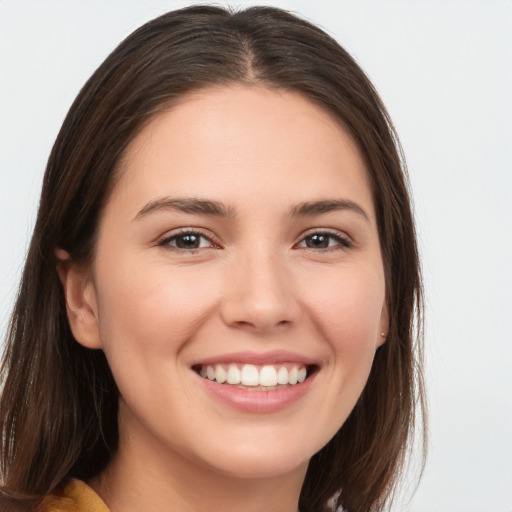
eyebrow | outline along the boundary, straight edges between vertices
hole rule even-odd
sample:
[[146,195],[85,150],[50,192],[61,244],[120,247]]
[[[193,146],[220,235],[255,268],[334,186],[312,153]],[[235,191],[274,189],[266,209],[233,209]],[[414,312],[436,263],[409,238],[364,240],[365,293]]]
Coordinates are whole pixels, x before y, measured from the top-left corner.
[[[138,213],[133,220],[140,219],[155,211],[166,210],[172,210],[189,214],[196,214],[226,218],[234,217],[236,214],[236,209],[217,201],[194,198],[174,198],[166,197],[148,202]],[[292,207],[288,214],[293,217],[303,217],[319,215],[336,211],[345,210],[352,211],[362,216],[365,220],[370,221],[369,217],[362,207],[352,201],[344,199],[332,199],[307,202],[303,202]]]
[[166,210],[173,210],[184,213],[205,215],[219,217],[232,217],[236,214],[234,208],[228,207],[221,203],[216,201],[193,198],[171,198],[167,197],[148,202],[138,213],[133,220],[140,219],[155,211]]
[[356,203],[352,201],[344,199],[334,199],[332,200],[322,200],[310,202],[303,202],[293,207],[290,211],[290,216],[314,216],[341,210],[348,210],[356,213],[362,216],[365,220],[370,221],[370,218],[363,208]]

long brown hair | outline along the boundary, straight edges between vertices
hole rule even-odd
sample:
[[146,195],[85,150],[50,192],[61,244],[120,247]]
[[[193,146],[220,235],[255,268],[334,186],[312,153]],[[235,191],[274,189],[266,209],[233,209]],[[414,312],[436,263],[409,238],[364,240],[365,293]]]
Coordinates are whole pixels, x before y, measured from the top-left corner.
[[348,53],[318,27],[276,8],[255,7],[235,12],[216,7],[196,6],[165,14],[138,29],[117,47],[83,87],[67,115],[50,156],[45,175],[39,211],[7,339],[2,369],[3,391],[0,408],[2,494],[9,503],[30,506],[71,477],[89,479],[104,469],[117,445],[117,389],[103,352],[86,349],[73,339],[67,319],[64,299],[56,268],[55,248],[67,250],[73,261],[87,265],[93,257],[99,217],[115,183],[117,164],[127,145],[150,118],[193,90],[217,84],[244,83],[298,91],[334,115],[352,135],[365,159],[372,187],[386,277],[389,330],[385,344],[377,350],[369,380],[353,412],[332,440],[311,459],[300,498],[300,511],[309,512],[339,507],[355,512],[378,511],[388,502],[406,459],[418,410],[424,414],[424,394],[421,375],[421,283],[419,263],[404,160],[391,120],[370,81]]

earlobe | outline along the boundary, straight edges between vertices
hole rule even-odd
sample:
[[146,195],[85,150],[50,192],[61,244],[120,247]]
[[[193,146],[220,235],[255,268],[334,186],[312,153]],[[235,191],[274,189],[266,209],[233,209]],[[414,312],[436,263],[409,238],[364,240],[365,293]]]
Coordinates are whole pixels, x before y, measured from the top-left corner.
[[385,301],[382,308],[381,314],[379,334],[377,342],[377,347],[382,346],[386,342],[389,330],[389,316],[388,312],[387,301]]
[[96,295],[94,285],[88,271],[82,268],[73,262],[67,252],[60,249],[56,249],[55,253],[58,259],[57,270],[63,289],[66,302],[66,308],[68,319],[74,338],[82,345],[88,348],[94,349],[98,349],[102,348],[99,330]]

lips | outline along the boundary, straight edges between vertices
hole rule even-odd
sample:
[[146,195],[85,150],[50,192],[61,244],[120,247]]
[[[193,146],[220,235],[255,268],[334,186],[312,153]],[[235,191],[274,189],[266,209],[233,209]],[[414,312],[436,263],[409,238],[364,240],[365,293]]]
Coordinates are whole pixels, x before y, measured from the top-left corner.
[[285,409],[308,393],[318,372],[321,368],[321,364],[312,358],[288,351],[275,350],[264,353],[242,352],[225,354],[203,359],[194,363],[191,368],[198,376],[208,394],[226,404],[240,410],[253,413],[274,412]]

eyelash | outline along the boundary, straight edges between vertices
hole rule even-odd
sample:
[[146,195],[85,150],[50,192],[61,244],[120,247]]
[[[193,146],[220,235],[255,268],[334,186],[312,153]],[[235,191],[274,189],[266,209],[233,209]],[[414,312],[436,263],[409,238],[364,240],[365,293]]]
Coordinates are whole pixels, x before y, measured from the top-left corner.
[[[345,249],[349,249],[353,247],[353,243],[347,236],[340,233],[336,231],[335,232],[327,230],[314,230],[316,231],[310,232],[303,236],[300,242],[295,245],[295,247],[300,246],[311,250],[318,251],[341,250]],[[314,248],[301,245],[302,243],[307,244],[307,240],[317,236],[322,237],[328,238],[328,246],[326,247]],[[334,239],[335,244],[331,246],[330,243]]]
[[[184,228],[178,232],[166,237],[158,242],[158,246],[163,247],[167,247],[179,252],[188,253],[194,253],[201,249],[208,249],[213,248],[218,249],[222,247],[213,241],[210,237],[199,231]],[[294,245],[294,248],[303,248],[315,251],[324,251],[349,249],[353,247],[352,241],[347,237],[338,232],[332,232],[328,230],[318,230],[305,234],[298,243]],[[201,240],[199,247],[186,248],[175,245],[180,239],[184,239],[186,237],[194,237],[208,241],[208,245],[201,247]],[[306,243],[314,237],[326,237],[328,243],[327,247],[308,247]],[[336,242],[331,245],[332,241]]]
[[[200,231],[189,229],[184,228],[178,232],[166,237],[158,242],[158,246],[171,248],[173,250],[180,252],[189,253],[193,253],[201,249],[215,248],[216,249],[221,247],[219,245],[212,241],[211,237],[206,235]],[[187,248],[178,247],[177,245],[172,245],[173,241],[176,243],[179,239],[183,239],[186,237],[196,237],[208,241],[208,246]]]

